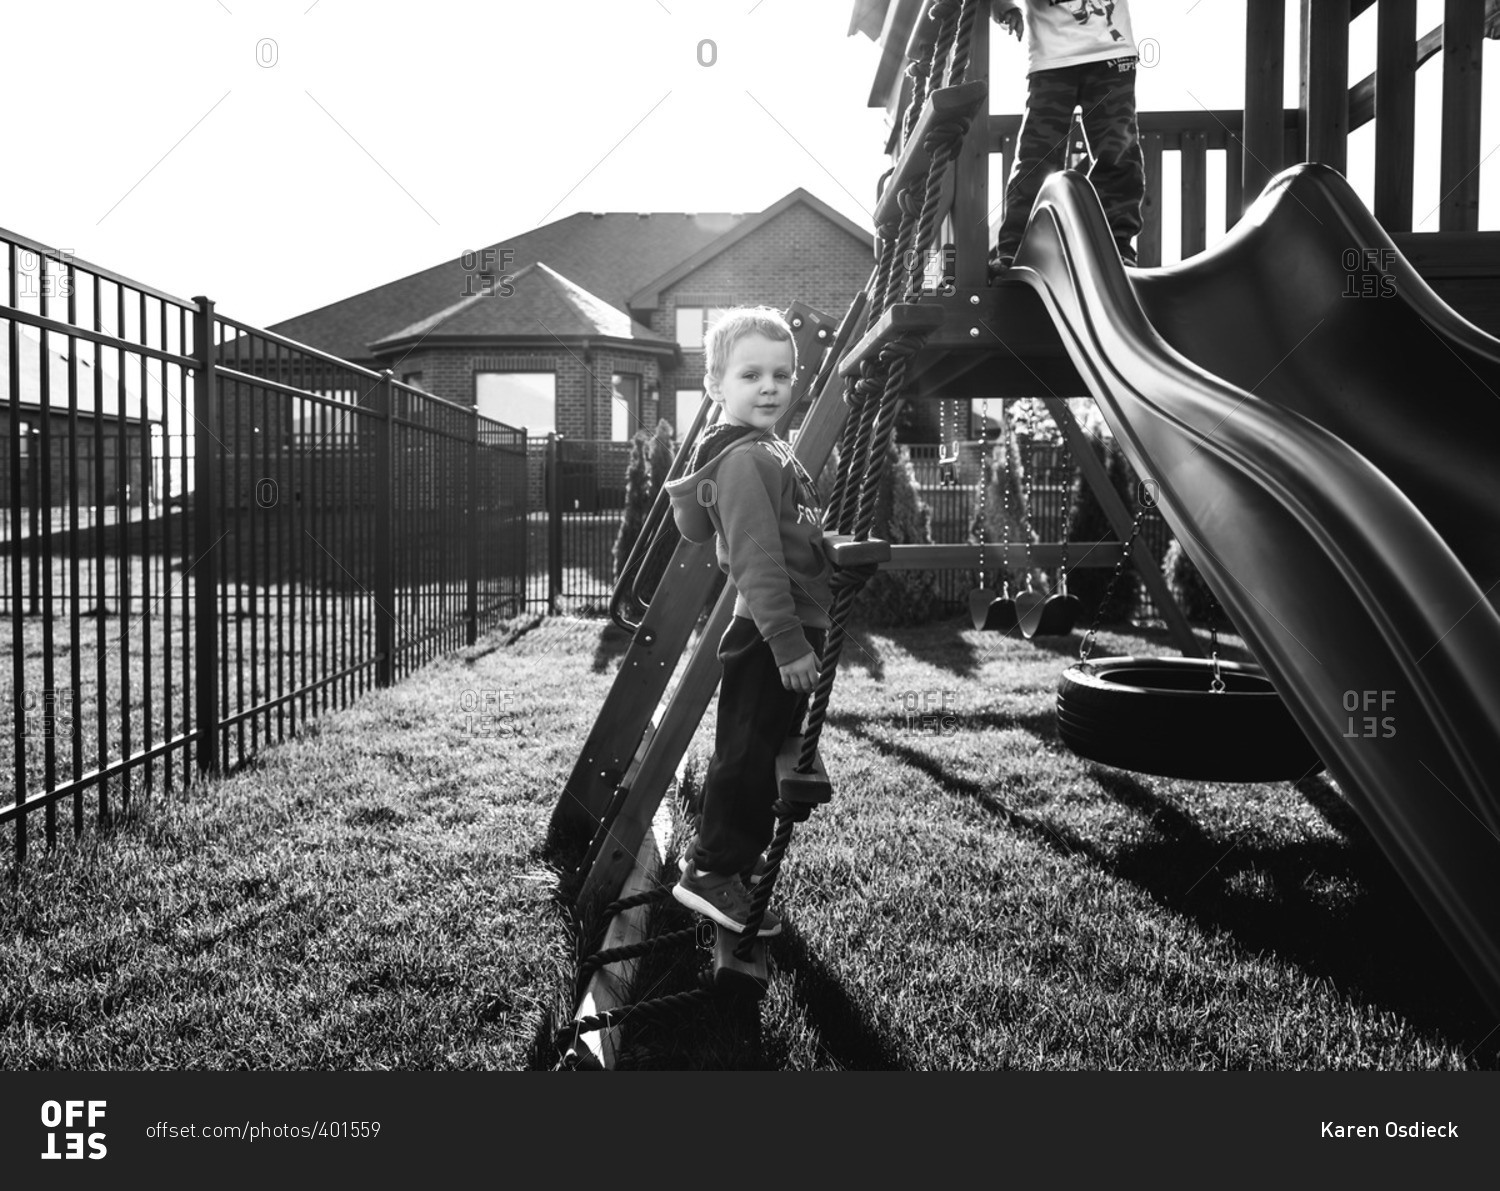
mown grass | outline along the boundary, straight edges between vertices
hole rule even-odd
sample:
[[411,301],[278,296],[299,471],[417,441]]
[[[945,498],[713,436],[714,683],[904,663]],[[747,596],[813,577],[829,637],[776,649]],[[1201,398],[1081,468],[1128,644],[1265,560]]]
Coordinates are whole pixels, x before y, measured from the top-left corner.
[[[822,748],[836,798],[797,830],[776,899],[789,924],[772,946],[773,983],[760,1006],[726,1002],[690,1019],[626,1030],[623,1066],[803,1069],[1496,1069],[1500,1032],[1418,910],[1327,784],[1216,786],[1145,777],[1095,766],[1061,749],[1050,712],[1058,675],[1076,653],[1077,638],[1049,646],[981,636],[952,623],[856,636],[847,647]],[[580,932],[567,906],[577,840],[550,855],[543,844],[553,804],[618,667],[625,639],[599,621],[526,621],[318,723],[305,738],[266,751],[258,765],[50,854],[33,854],[0,897],[0,1068],[398,1069],[548,1069],[558,1061],[552,1034],[570,1018]],[[691,987],[708,953],[689,944],[643,961],[640,990],[657,995]],[[1158,633],[1103,634],[1095,653],[1175,652]],[[712,731],[712,707],[688,754],[700,774]],[[653,929],[683,926],[685,913],[668,900]]]

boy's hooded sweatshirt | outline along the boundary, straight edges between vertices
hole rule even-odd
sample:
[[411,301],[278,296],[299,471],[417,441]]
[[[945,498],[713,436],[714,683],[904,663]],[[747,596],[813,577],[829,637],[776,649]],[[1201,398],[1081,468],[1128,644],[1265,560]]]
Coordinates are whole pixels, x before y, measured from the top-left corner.
[[828,582],[832,569],[822,548],[822,513],[814,484],[785,442],[768,430],[744,436],[689,474],[667,484],[676,523],[685,538],[699,543],[715,536],[718,563],[737,587],[734,615],[751,617],[780,667],[812,651],[802,626],[828,628],[832,598]]

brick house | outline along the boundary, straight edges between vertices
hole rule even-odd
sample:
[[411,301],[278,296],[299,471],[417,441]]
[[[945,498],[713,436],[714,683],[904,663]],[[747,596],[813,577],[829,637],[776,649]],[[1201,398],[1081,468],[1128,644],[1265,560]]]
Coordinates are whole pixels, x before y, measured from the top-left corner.
[[390,368],[400,379],[536,435],[556,432],[570,438],[627,441],[638,427],[653,428],[661,417],[682,428],[699,406],[703,374],[702,335],[716,308],[739,304],[763,304],[781,308],[798,299],[839,318],[867,280],[874,259],[872,235],[800,187],[758,214],[580,213],[274,325],[270,330],[374,369]]

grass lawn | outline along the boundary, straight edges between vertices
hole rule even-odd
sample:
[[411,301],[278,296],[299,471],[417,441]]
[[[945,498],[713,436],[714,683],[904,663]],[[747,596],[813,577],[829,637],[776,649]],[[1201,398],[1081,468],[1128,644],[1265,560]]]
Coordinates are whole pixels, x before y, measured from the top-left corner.
[[[799,1069],[1497,1069],[1500,1030],[1330,784],[1206,785],[1126,774],[1077,759],[1059,745],[1051,716],[1057,677],[1077,654],[1077,636],[1051,646],[983,636],[952,620],[911,630],[859,633],[847,644],[822,748],[836,798],[797,830],[775,899],[789,925],[771,947],[774,983],[758,1010],[728,1003],[667,1027],[645,1025],[628,1035],[622,1066]],[[558,1059],[551,1036],[570,1019],[580,933],[563,896],[576,855],[545,852],[550,811],[624,653],[625,637],[597,620],[524,620],[264,752],[254,767],[139,810],[109,832],[31,858],[0,892],[0,1069],[550,1069]],[[690,987],[708,952],[689,946],[643,962],[642,985],[656,996]],[[1175,652],[1160,633],[1103,633],[1094,654]],[[712,707],[688,756],[701,774],[712,730]],[[654,928],[684,926],[685,913],[668,900]]]

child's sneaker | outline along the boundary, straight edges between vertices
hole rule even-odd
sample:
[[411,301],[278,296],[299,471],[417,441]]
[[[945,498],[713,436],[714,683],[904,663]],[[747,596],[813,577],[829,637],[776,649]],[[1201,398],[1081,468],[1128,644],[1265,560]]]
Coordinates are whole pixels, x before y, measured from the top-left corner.
[[[748,887],[752,887],[763,879],[768,867],[766,858],[763,853],[756,860],[752,866],[740,874],[742,879]],[[696,840],[690,841],[678,863],[679,872],[685,874],[688,870],[690,860]]]
[[[725,875],[700,872],[690,865],[673,888],[673,897],[683,905],[738,933],[743,933],[751,908],[751,896],[739,876],[735,874]],[[767,907],[757,932],[758,937],[770,937],[780,933],[782,926],[780,918]]]

